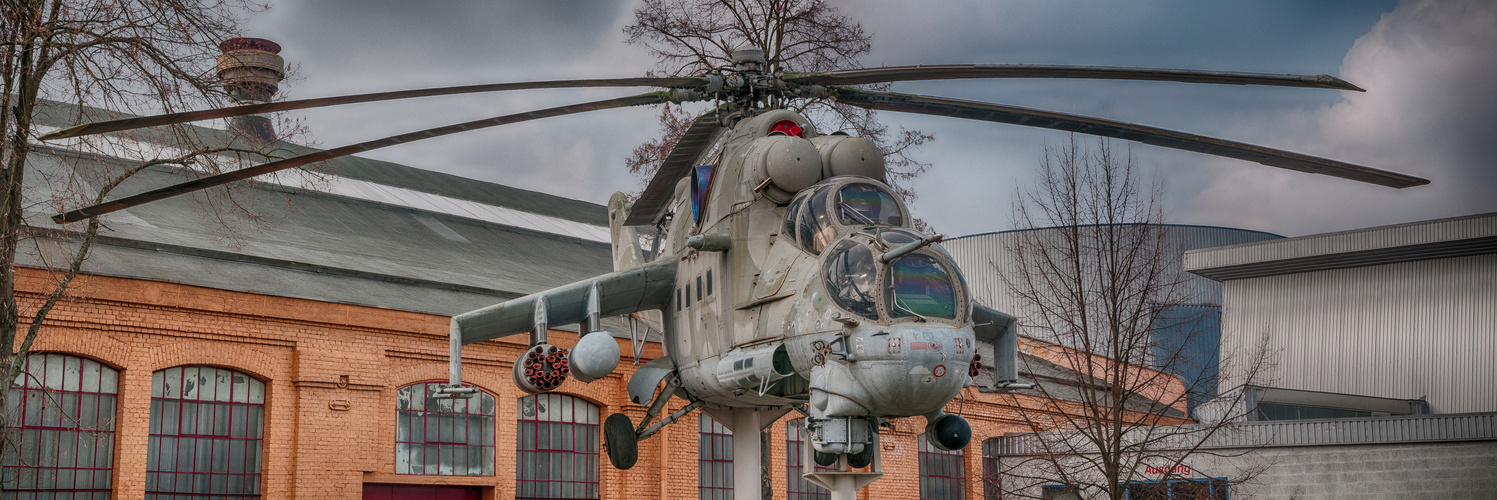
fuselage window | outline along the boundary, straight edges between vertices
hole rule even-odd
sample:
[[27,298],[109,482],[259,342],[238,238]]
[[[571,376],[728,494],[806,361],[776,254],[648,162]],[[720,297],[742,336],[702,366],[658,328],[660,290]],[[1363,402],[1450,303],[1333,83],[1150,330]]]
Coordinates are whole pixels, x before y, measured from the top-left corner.
[[700,275],[696,277],[697,293],[696,299],[699,301],[703,299],[703,293],[702,278]]
[[890,193],[874,185],[865,183],[852,183],[844,186],[837,192],[837,212],[843,224],[852,225],[904,226],[904,216],[898,204]]
[[877,280],[877,267],[875,257],[867,246],[853,242],[847,241],[837,247],[828,261],[826,272],[826,286],[834,301],[841,307],[855,314],[871,319],[877,319],[878,314],[875,299]]
[[706,273],[706,293],[709,297],[713,292],[713,278],[712,271],[710,268]]
[[921,254],[911,254],[900,258],[892,263],[889,270],[888,307],[890,314],[894,317],[916,316],[955,319],[957,311],[954,277],[932,256]]
[[678,287],[676,290],[676,295],[675,308],[678,313],[682,308],[682,298],[681,289]]
[[686,299],[685,307],[690,307],[691,303],[691,286],[689,280],[685,287],[685,301]]

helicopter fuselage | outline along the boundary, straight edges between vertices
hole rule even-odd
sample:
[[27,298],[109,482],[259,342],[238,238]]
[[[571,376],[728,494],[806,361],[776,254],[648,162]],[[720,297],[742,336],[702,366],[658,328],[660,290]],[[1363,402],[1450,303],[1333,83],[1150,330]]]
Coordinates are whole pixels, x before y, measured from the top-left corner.
[[[900,417],[935,413],[968,384],[976,350],[966,283],[934,238],[912,229],[907,208],[882,181],[882,158],[868,140],[841,135],[819,136],[803,116],[779,109],[744,119],[700,162],[708,165],[677,184],[662,259],[679,259],[672,300],[664,316],[665,345],[679,372],[682,387],[695,397],[726,407],[806,405],[813,417]],[[885,255],[912,243],[919,248],[886,260]]]

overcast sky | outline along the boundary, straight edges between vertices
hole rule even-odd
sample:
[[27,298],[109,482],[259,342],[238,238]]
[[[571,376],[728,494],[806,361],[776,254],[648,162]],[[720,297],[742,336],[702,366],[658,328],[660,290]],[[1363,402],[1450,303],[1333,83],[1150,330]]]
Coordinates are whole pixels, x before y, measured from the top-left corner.
[[[1126,142],[1145,174],[1163,183],[1169,222],[1247,228],[1291,236],[1497,211],[1497,2],[1448,0],[1310,2],[1090,1],[958,1],[858,0],[835,3],[873,34],[873,52],[862,59],[865,66],[973,63],[1077,64],[1338,75],[1369,92],[1145,82],[1007,80],[899,83],[894,90],[1084,114],[1303,152],[1432,179],[1431,185],[1400,190]],[[278,41],[297,78],[282,85],[287,98],[505,81],[638,76],[654,65],[645,48],[626,44],[621,29],[632,20],[633,3],[578,1],[496,2],[318,1],[280,3],[252,19],[247,34]],[[395,147],[364,156],[600,203],[616,190],[637,191],[641,182],[624,172],[623,157],[657,132],[654,107],[597,112],[500,127]],[[1011,229],[1012,194],[1030,184],[1044,145],[1065,142],[1064,133],[964,120],[883,113],[885,124],[930,132],[937,138],[916,155],[935,166],[914,185],[921,196],[912,203],[915,214],[950,236]],[[333,147],[414,130],[544,107],[633,94],[634,88],[532,91],[434,98],[301,112],[321,147]]]

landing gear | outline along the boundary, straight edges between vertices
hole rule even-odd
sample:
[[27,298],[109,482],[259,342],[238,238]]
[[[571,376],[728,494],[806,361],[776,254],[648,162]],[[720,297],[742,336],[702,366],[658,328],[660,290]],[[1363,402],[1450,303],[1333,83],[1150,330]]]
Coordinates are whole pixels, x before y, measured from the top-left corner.
[[823,467],[830,467],[837,463],[838,459],[838,454],[830,453],[825,453],[813,450],[813,458],[814,462]]
[[604,424],[604,440],[610,461],[615,468],[622,470],[627,470],[637,463],[638,453],[638,440],[634,425],[628,417],[621,413],[615,413],[606,418]]
[[874,446],[869,446],[859,453],[853,453],[847,454],[847,463],[849,467],[856,468],[862,468],[866,467],[872,463],[875,450]]

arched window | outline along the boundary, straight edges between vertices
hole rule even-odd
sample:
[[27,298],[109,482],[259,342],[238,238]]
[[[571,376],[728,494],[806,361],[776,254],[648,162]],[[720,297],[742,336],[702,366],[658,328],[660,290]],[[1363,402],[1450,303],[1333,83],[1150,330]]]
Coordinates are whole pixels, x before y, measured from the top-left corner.
[[830,494],[828,490],[806,480],[803,476],[808,471],[804,470],[805,465],[814,466],[816,470],[831,471],[836,469],[819,466],[813,462],[802,462],[803,447],[808,446],[808,433],[805,427],[805,420],[801,418],[786,422],[786,488],[788,500],[826,500],[830,498]]
[[930,445],[923,434],[918,438],[919,446],[920,498],[924,500],[961,500],[965,498],[964,455],[962,450],[945,451]]
[[733,500],[733,441],[732,431],[705,413],[699,416],[699,500]]
[[444,382],[423,382],[402,387],[397,390],[396,474],[479,476],[495,474],[495,397],[481,390],[472,398],[436,398],[437,390]]
[[91,360],[62,354],[33,354],[27,356],[22,373],[13,382],[9,400],[9,413],[15,423],[10,430],[12,446],[4,449],[3,466],[4,498],[41,498],[42,492],[72,492],[71,498],[107,498],[112,486],[112,468],[118,371]]
[[599,408],[583,399],[561,394],[538,394],[519,399],[517,422],[517,480],[516,497],[522,499],[599,499]]
[[204,366],[179,366],[156,372],[152,375],[152,383],[147,462],[146,499],[235,498],[258,498],[260,493],[265,393],[264,383],[238,371]]

